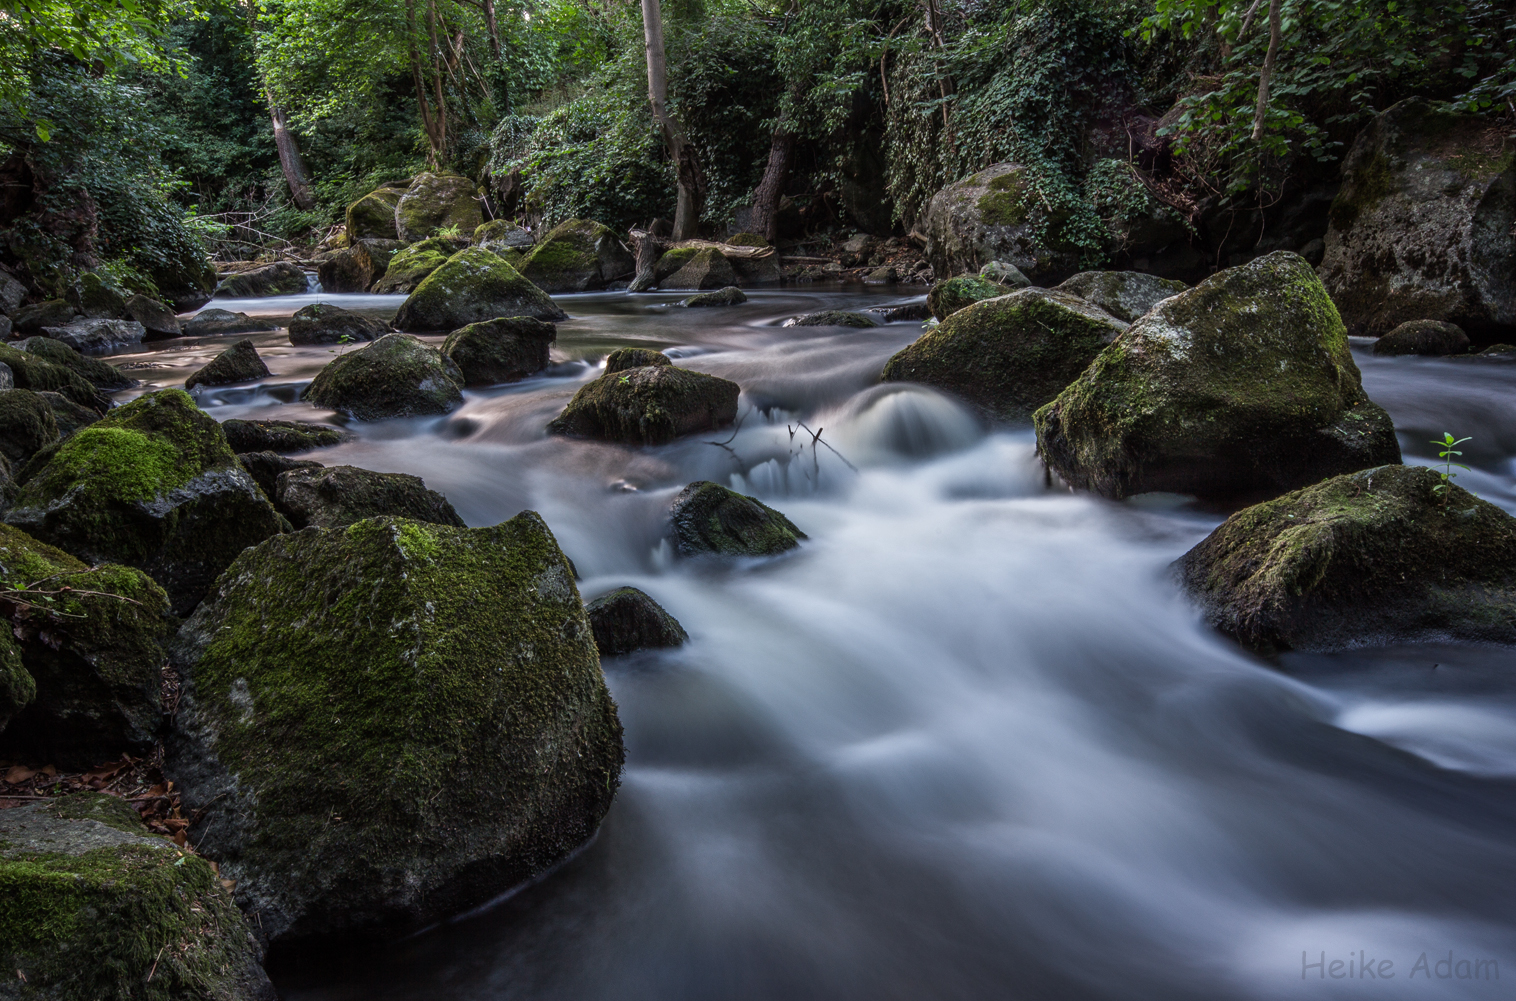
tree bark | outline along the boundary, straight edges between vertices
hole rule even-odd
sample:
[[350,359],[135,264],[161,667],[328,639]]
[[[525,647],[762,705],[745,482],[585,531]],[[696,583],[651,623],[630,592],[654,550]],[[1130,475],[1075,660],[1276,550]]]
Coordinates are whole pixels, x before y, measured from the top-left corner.
[[304,212],[314,208],[316,204],[311,188],[311,178],[301,155],[295,136],[288,130],[285,112],[266,91],[277,151],[283,173],[295,205]]
[[435,62],[435,4],[429,0],[430,29],[429,34],[432,48],[433,64],[432,69],[437,76],[436,87],[438,102],[436,114],[432,113],[428,91],[416,40],[417,36],[414,7],[414,0],[406,0],[406,12],[410,38],[410,57],[413,81],[423,126],[428,138],[431,166],[435,168],[441,165],[446,139],[446,111],[442,99],[442,86]]
[[659,0],[641,0],[644,25],[650,102],[654,116],[662,130],[671,160],[675,164],[678,192],[673,237],[676,241],[693,238],[696,234],[701,210],[703,206],[704,178],[693,149],[686,140],[683,130],[667,109],[667,66]]
[[1281,39],[1281,23],[1280,12],[1281,0],[1270,0],[1268,13],[1270,26],[1270,38],[1264,62],[1261,70],[1252,138],[1256,142],[1263,138],[1268,107],[1270,83]]
[[661,254],[660,242],[651,232],[634,229],[628,233],[635,249],[636,273],[627,291],[640,292],[653,287],[656,282],[655,273],[655,265]]
[[777,240],[778,208],[788,176],[795,143],[795,136],[789,129],[785,120],[781,118],[774,129],[767,166],[753,197],[751,220],[752,230],[771,243]]

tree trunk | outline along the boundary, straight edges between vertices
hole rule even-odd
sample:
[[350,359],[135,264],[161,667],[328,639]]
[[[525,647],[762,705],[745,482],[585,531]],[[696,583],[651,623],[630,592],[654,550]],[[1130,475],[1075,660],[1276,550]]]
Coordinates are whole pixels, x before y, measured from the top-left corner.
[[1269,7],[1270,37],[1265,59],[1260,74],[1260,79],[1255,112],[1255,118],[1252,139],[1256,142],[1263,138],[1268,107],[1270,83],[1281,39],[1280,0],[1270,0]]
[[652,288],[656,282],[655,265],[661,254],[661,248],[657,239],[651,232],[634,229],[628,233],[635,249],[636,273],[627,291],[638,292]]
[[502,114],[509,114],[511,110],[510,97],[503,60],[502,45],[499,33],[494,0],[482,0],[491,51],[496,64],[491,69],[489,75],[491,84],[494,89],[497,107]]
[[795,143],[795,138],[782,117],[774,130],[767,166],[753,197],[751,220],[752,230],[771,243],[777,239],[778,208],[788,176]]
[[[413,0],[406,0],[406,12],[410,38],[409,48],[413,83],[424,130],[428,138],[430,151],[429,162],[434,169],[441,165],[446,139],[445,105],[441,101],[441,86],[440,75],[437,83],[438,105],[436,115],[432,113],[429,94],[417,45],[417,33]],[[433,59],[432,71],[437,72],[435,56],[435,3],[429,3],[429,13],[432,17],[430,36]]]
[[288,129],[285,114],[270,95],[266,93],[270,111],[275,141],[282,171],[296,206],[304,212],[314,208],[316,203],[311,191],[311,178],[302,157],[295,137]]
[[644,24],[649,86],[649,98],[654,115],[663,133],[670,157],[676,168],[678,191],[673,237],[676,241],[693,238],[696,234],[703,199],[704,179],[694,152],[687,142],[682,129],[667,110],[667,67],[659,0],[641,0]]

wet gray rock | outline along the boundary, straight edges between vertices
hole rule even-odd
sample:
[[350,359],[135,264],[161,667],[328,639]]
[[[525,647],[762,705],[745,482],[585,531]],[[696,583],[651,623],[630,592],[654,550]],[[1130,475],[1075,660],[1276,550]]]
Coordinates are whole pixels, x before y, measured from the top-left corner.
[[1032,286],[1032,281],[1014,265],[1001,261],[991,261],[979,269],[979,276],[1012,289],[1026,288]]
[[229,275],[220,282],[212,298],[261,298],[304,293],[309,286],[305,272],[297,265],[291,262],[283,261],[237,274]]
[[589,437],[628,444],[661,445],[683,435],[728,425],[736,418],[740,387],[734,382],[664,363],[610,371],[582,387],[559,416],[547,425],[550,433]]
[[463,375],[449,358],[412,335],[395,333],[381,337],[362,348],[340,355],[324,367],[302,394],[302,400],[363,420],[448,413],[462,402]]
[[37,394],[44,400],[52,411],[61,439],[66,439],[78,431],[100,419],[100,414],[90,409],[79,405],[57,392],[44,391]]
[[274,497],[276,505],[296,527],[338,528],[374,516],[391,515],[435,524],[466,527],[445,496],[427,488],[420,477],[396,473],[382,473],[351,466],[340,465],[317,468],[296,468],[283,472],[277,477]]
[[135,321],[114,319],[80,319],[63,326],[42,328],[42,334],[59,341],[84,354],[100,354],[123,348],[136,346],[144,340],[145,328]]
[[601,657],[628,654],[639,650],[677,647],[688,641],[688,635],[675,618],[645,592],[633,587],[621,587],[590,601],[586,611]]
[[549,364],[549,346],[556,340],[556,325],[530,317],[508,317],[467,325],[449,334],[442,347],[442,353],[456,364],[463,376],[465,385],[489,385],[519,380],[544,369]]
[[221,423],[222,431],[229,445],[235,453],[270,451],[281,453],[299,452],[321,447],[328,447],[353,439],[353,434],[331,425],[301,421],[281,420],[263,421],[232,419]]
[[1432,320],[1412,320],[1399,325],[1375,341],[1373,352],[1376,356],[1416,355],[1429,356],[1444,356],[1465,354],[1470,350],[1470,340],[1466,333],[1455,324]]
[[1056,290],[1074,295],[1100,308],[1112,316],[1126,323],[1131,323],[1151,310],[1159,302],[1188,288],[1183,282],[1161,278],[1155,275],[1137,272],[1093,271],[1079,273],[1058,286]]
[[181,323],[183,336],[214,336],[270,330],[276,325],[264,318],[254,318],[245,313],[230,311],[218,308],[205,308]]
[[213,360],[189,377],[185,383],[185,389],[192,389],[198,386],[219,386],[254,381],[268,377],[271,373],[257,352],[251,339],[243,339],[221,352]]
[[141,294],[134,294],[124,301],[125,316],[141,324],[145,331],[145,339],[150,341],[178,337],[183,334],[183,327],[173,310],[164,304]]
[[19,468],[45,447],[60,439],[60,432],[52,409],[41,395],[26,389],[10,389],[0,393],[0,452],[14,467]]
[[277,496],[277,480],[280,474],[293,470],[326,468],[318,461],[294,459],[272,451],[238,452],[236,458],[272,502]]
[[355,313],[329,303],[315,303],[303,307],[294,314],[288,329],[288,337],[292,345],[309,345],[372,341],[390,332],[390,326],[382,321]]
[[15,333],[24,335],[40,333],[44,327],[66,325],[79,316],[77,309],[65,299],[53,299],[17,308],[10,315]]
[[781,513],[757,500],[708,481],[697,481],[688,485],[675,499],[670,510],[670,523],[674,549],[681,556],[719,555],[728,556],[773,556],[795,548],[807,536]]
[[921,226],[927,239],[926,254],[937,277],[948,277],[967,271],[977,273],[985,265],[997,261],[1014,266],[1032,281],[1044,284],[1075,271],[1079,258],[1075,250],[1043,242],[1042,233],[1056,231],[1065,219],[1045,220],[1052,225],[1040,225],[1046,210],[1035,194],[1036,181],[1034,168],[1014,163],[998,163],[945,187],[930,199]]
[[784,326],[841,326],[859,328],[870,328],[879,326],[878,322],[863,314],[850,311],[831,310],[799,316],[786,321]]
[[681,305],[687,307],[715,307],[737,305],[748,301],[747,296],[737,286],[727,286],[716,291],[698,294],[681,301]]

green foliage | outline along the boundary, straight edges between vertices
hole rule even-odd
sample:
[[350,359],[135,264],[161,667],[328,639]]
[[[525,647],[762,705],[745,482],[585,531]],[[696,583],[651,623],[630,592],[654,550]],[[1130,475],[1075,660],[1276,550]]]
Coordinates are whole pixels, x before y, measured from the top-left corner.
[[1457,474],[1452,471],[1454,466],[1467,471],[1471,468],[1455,461],[1453,457],[1461,457],[1462,452],[1455,447],[1472,439],[1467,437],[1457,439],[1449,432],[1445,432],[1442,440],[1432,440],[1430,443],[1439,448],[1438,457],[1444,460],[1441,470],[1438,474],[1439,482],[1433,486],[1433,492],[1443,496],[1445,507],[1450,495],[1450,487]]

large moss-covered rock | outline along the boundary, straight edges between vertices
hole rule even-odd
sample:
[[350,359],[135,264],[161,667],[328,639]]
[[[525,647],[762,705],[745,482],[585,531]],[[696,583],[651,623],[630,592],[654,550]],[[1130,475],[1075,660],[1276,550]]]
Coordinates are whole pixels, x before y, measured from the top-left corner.
[[1238,512],[1176,563],[1181,579],[1214,626],[1254,648],[1330,650],[1354,646],[1423,641],[1516,643],[1516,518],[1454,485],[1442,494],[1440,475],[1425,467],[1391,465],[1338,476]]
[[621,655],[644,649],[679,647],[689,639],[688,635],[675,618],[645,592],[633,587],[620,587],[588,603],[586,611],[601,656]]
[[448,174],[421,173],[415,177],[411,185],[396,205],[395,214],[398,239],[409,242],[422,240],[444,230],[453,231],[467,239],[483,221],[474,183],[466,177]]
[[180,313],[198,309],[209,301],[217,284],[217,273],[206,255],[198,246],[198,241],[182,241],[177,253],[172,256],[144,262],[144,271],[156,287],[163,301]]
[[670,510],[670,525],[674,548],[678,554],[688,557],[711,554],[731,556],[773,556],[797,547],[807,536],[780,512],[753,498],[708,481],[696,481],[685,487],[675,499]]
[[272,539],[242,556],[182,632],[176,661],[187,683],[165,769],[199,818],[189,836],[236,884],[237,899],[273,941],[328,935],[393,935],[475,906],[555,865],[593,834],[617,787],[622,761],[621,730],[568,562],[540,517],[529,511],[488,529],[453,528],[394,518],[374,518],[338,530],[310,529]]
[[275,1001],[276,994],[260,965],[262,949],[211,864],[148,832],[126,801],[100,793],[86,792],[0,811],[0,962],[8,975],[0,997],[46,1001]]
[[456,364],[463,375],[465,385],[488,385],[518,380],[544,369],[549,363],[549,346],[556,338],[555,324],[528,317],[509,317],[468,325],[450,333],[442,347],[442,353]]
[[406,189],[393,187],[382,187],[354,201],[346,209],[346,234],[351,244],[366,239],[399,240],[396,221],[396,208]]
[[164,590],[143,572],[119,565],[91,566],[8,525],[0,524],[0,588],[25,591],[26,602],[6,602],[0,625],[18,644],[22,666],[35,683],[30,705],[16,715],[0,735],[0,754],[18,752],[67,767],[89,767],[128,750],[140,754],[153,746],[162,722],[161,689],[165,644],[175,628]]
[[69,438],[21,488],[4,520],[91,563],[118,562],[144,570],[164,587],[177,614],[187,614],[239,551],[279,531],[280,518],[233,455],[217,422],[197,408],[188,394],[174,388],[144,395]]
[[233,419],[223,422],[222,429],[228,444],[235,453],[270,451],[278,453],[289,453],[336,445],[353,438],[352,433],[330,425],[299,421],[278,420],[266,421]]
[[660,366],[673,365],[672,359],[661,352],[650,348],[626,347],[613,350],[606,358],[605,374],[653,365]]
[[705,247],[699,249],[675,271],[660,281],[660,288],[675,289],[713,290],[735,285],[738,279],[730,260],[716,248]]
[[306,274],[299,266],[291,262],[283,261],[262,267],[227,276],[214,291],[214,298],[258,298],[305,293],[308,286]]
[[41,356],[19,350],[15,346],[0,344],[0,362],[10,369],[14,386],[36,392],[58,392],[75,403],[103,413],[110,408],[111,402],[92,382],[69,368],[47,360]]
[[1055,291],[1029,288],[974,303],[951,314],[946,320],[892,357],[883,369],[882,380],[924,383],[959,396],[993,420],[1024,421],[1038,408],[1055,398],[1091,361],[1126,329],[1126,325],[1081,299]]
[[329,303],[314,303],[303,307],[293,315],[288,328],[288,337],[292,345],[334,344],[372,341],[390,332],[389,325],[377,319],[358,314]]
[[1039,451],[1047,465],[1073,486],[1117,498],[1150,491],[1167,491],[1226,501],[1272,496],[1341,472],[1400,461],[1392,421],[1365,395],[1340,316],[1310,266],[1297,255],[1280,251],[1214,275],[1193,288],[1166,299],[1130,327],[1051,403],[1035,415]]
[[125,300],[126,317],[139,323],[144,327],[146,340],[150,341],[180,337],[183,333],[182,325],[172,309],[163,303],[144,295],[134,294]]
[[443,494],[427,489],[421,477],[396,473],[382,473],[351,466],[331,466],[319,468],[296,468],[280,474],[275,485],[275,503],[296,527],[339,528],[364,519],[381,515],[393,515],[441,525],[464,527],[464,523]]
[[145,328],[135,321],[114,319],[77,319],[65,325],[43,327],[41,333],[45,336],[59,341],[81,353],[98,354],[138,345],[145,339]]
[[1358,137],[1343,164],[1343,184],[1331,208],[1325,252],[1319,271],[1352,334],[1378,336],[1408,320],[1433,319],[1458,324],[1477,341],[1511,340],[1516,331],[1516,156],[1494,118],[1440,113],[1425,99],[1411,98],[1396,104],[1373,120]]
[[32,391],[24,389],[0,390],[0,453],[16,467],[23,465],[35,454],[61,437],[52,408],[44,398]]
[[527,316],[550,321],[564,320],[567,316],[546,293],[524,277],[502,258],[479,248],[467,248],[452,256],[421,283],[401,307],[394,321],[395,328],[405,331],[434,331],[449,330],[500,317]]
[[682,300],[680,305],[691,308],[714,307],[721,307],[741,304],[748,301],[748,297],[737,286],[726,286],[716,291],[701,293]]
[[522,275],[547,293],[583,292],[603,288],[608,281],[632,275],[636,263],[614,232],[602,224],[590,220],[572,219],[561,223],[544,236],[527,254],[521,268]]
[[976,302],[1008,294],[1011,290],[993,280],[975,275],[966,275],[938,280],[928,291],[927,304],[932,316],[941,321],[961,309]]
[[664,444],[680,436],[729,424],[735,419],[740,389],[736,383],[714,376],[668,365],[653,365],[607,373],[582,387],[559,416],[547,425],[550,433],[586,436],[620,443],[653,445]]
[[16,348],[45,361],[68,368],[86,379],[99,390],[112,390],[126,388],[134,384],[134,380],[116,367],[103,360],[86,356],[61,341],[46,336],[37,336],[14,342]]
[[1155,275],[1138,272],[1095,271],[1079,273],[1056,287],[1058,291],[1068,293],[1093,304],[1123,322],[1130,323],[1151,310],[1159,301],[1185,290],[1186,286],[1183,282],[1161,278]]
[[1011,264],[1035,282],[1045,285],[1075,272],[1079,251],[1065,236],[1062,229],[1068,221],[1067,213],[1050,213],[1035,193],[1032,168],[1012,163],[998,163],[946,187],[932,197],[921,225],[927,238],[926,254],[938,278],[978,270],[988,262],[1001,261]]
[[9,629],[0,629],[0,732],[4,730],[12,718],[34,700],[36,692],[35,681],[23,666],[21,652]]
[[224,350],[203,367],[191,375],[185,382],[185,389],[193,389],[199,386],[218,386],[259,380],[271,374],[250,339],[243,339]]
[[45,391],[38,394],[47,404],[52,411],[61,438],[67,438],[83,428],[99,420],[100,414],[88,408],[80,406],[58,393]]
[[125,315],[125,300],[119,292],[105,283],[96,272],[83,272],[68,288],[66,298],[84,318],[118,319]]
[[1464,354],[1470,350],[1470,339],[1462,329],[1454,324],[1432,320],[1413,320],[1400,324],[1377,340],[1374,345],[1373,353],[1378,356],[1420,355],[1425,356],[1443,356]]
[[433,237],[400,249],[388,261],[381,277],[373,286],[373,292],[380,294],[410,294],[428,276],[442,266],[457,249],[451,240]]
[[[365,245],[380,242],[376,240],[356,241],[348,247],[331,252],[318,262],[317,277],[323,293],[365,293],[384,272],[393,253],[385,255],[381,265]],[[394,243],[398,247],[398,241],[385,241]]]
[[342,354],[327,364],[304,391],[300,399],[363,420],[447,413],[462,402],[462,373],[441,352],[409,334],[389,334],[359,349]]
[[472,237],[472,244],[499,253],[496,247],[524,252],[529,250],[535,243],[533,236],[513,221],[502,219],[497,219],[481,223],[475,230]]
[[76,307],[65,299],[55,299],[40,302],[17,308],[11,316],[14,330],[22,335],[39,333],[46,326],[64,326],[81,317]]

